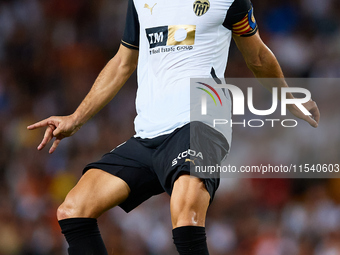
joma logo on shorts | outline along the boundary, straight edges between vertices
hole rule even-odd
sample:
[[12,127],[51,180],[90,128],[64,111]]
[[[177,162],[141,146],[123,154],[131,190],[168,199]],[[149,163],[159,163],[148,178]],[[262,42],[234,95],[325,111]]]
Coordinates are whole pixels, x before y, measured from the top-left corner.
[[177,161],[185,158],[189,156],[198,157],[196,158],[201,158],[203,161],[203,154],[200,152],[198,152],[198,153],[194,150],[189,149],[183,152],[178,154],[178,155],[174,160],[173,158],[172,165],[173,166],[174,166],[179,162]]

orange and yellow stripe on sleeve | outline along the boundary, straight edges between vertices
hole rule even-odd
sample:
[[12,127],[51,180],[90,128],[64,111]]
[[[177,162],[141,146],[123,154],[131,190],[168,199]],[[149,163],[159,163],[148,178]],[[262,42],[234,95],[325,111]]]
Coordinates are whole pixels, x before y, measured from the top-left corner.
[[233,25],[232,30],[234,35],[241,36],[247,37],[245,36],[250,36],[256,33],[257,29],[258,29],[257,26],[253,13],[253,9],[249,9],[251,10],[245,16],[242,20],[234,24]]

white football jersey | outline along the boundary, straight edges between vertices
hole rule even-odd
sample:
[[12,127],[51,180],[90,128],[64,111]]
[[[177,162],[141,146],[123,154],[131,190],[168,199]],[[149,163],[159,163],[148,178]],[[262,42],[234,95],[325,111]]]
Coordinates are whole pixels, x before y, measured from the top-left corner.
[[[190,78],[212,78],[223,77],[225,72],[232,33],[241,36],[250,36],[256,33],[257,27],[253,14],[253,10],[249,0],[173,0],[169,1],[159,0],[129,0],[128,10],[125,30],[122,44],[129,48],[139,50],[138,71],[137,69],[138,85],[136,104],[137,115],[135,121],[136,137],[150,138],[169,133],[186,124],[190,121]],[[225,135],[230,143],[231,137],[231,129]],[[230,104],[226,103],[225,110],[230,115]],[[223,96],[229,97],[228,93]]]

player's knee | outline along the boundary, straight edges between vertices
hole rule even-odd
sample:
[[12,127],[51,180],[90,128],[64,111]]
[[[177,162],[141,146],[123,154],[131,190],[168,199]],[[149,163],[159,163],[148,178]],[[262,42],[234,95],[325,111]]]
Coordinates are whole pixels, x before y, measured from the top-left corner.
[[209,205],[210,196],[206,189],[204,183],[200,180],[191,178],[186,176],[180,177],[175,184],[175,188],[172,195],[170,204],[171,210],[172,223],[174,228],[184,226],[204,226],[205,222],[206,213]]
[[57,219],[60,220],[70,218],[98,218],[101,213],[97,209],[93,204],[94,203],[88,203],[88,201],[85,201],[78,197],[77,196],[75,197],[69,194],[66,198],[64,202],[60,205],[57,211]]
[[184,202],[182,201],[178,203],[172,203],[171,212],[172,222],[174,229],[175,227],[188,226],[203,226],[205,222],[206,212],[205,205],[201,204],[196,201],[189,200]]
[[93,216],[89,214],[89,210],[87,209],[86,211],[86,203],[85,205],[81,202],[82,200],[76,197],[74,197],[70,194],[68,194],[65,200],[59,207],[57,211],[57,216],[58,220],[60,220],[70,218],[83,217],[87,217],[88,218]]
[[175,213],[172,216],[172,223],[174,228],[184,226],[197,226],[201,225],[201,219],[199,219],[199,214],[197,211],[193,210],[183,210],[183,211]]
[[72,205],[72,203],[65,201],[58,207],[57,212],[57,219],[59,220],[68,219],[66,218],[71,218],[75,217],[75,205]]

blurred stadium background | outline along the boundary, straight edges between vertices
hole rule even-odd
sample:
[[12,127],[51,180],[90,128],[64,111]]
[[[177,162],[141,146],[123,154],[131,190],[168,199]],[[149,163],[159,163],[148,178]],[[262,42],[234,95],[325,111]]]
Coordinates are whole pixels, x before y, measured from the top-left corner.
[[[56,220],[55,211],[69,190],[77,181],[85,164],[96,159],[133,135],[134,101],[136,86],[135,77],[129,80],[115,99],[72,138],[64,140],[52,156],[46,151],[38,152],[36,148],[42,138],[43,130],[26,132],[27,125],[51,115],[63,115],[72,113],[90,88],[99,71],[118,49],[123,30],[127,0],[0,0],[0,234],[0,255],[55,255],[66,254],[66,245]],[[340,183],[338,179],[224,179],[215,201],[210,209],[207,224],[208,242],[212,255],[340,255]],[[275,53],[287,77],[307,77],[340,78],[340,2],[336,0],[253,0],[254,7],[262,38]],[[340,134],[340,119],[336,108],[331,109],[333,103],[339,101],[340,92],[337,86],[331,91],[321,85],[312,92],[323,112],[322,123],[317,131],[307,127],[301,132],[290,134],[259,131],[249,133],[236,128],[230,162],[243,162],[248,165],[271,162],[272,154],[288,163],[297,158],[304,163],[317,163],[318,158],[330,163],[339,163]],[[99,220],[102,234],[110,254],[121,255],[176,255],[172,242],[168,195],[162,195],[152,199],[127,215],[118,207],[106,213]],[[227,73],[228,77],[252,77],[239,52],[232,45]]]

